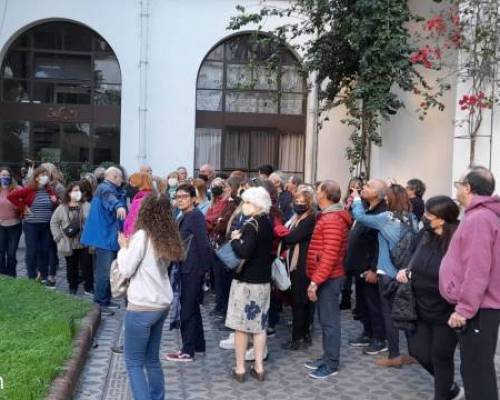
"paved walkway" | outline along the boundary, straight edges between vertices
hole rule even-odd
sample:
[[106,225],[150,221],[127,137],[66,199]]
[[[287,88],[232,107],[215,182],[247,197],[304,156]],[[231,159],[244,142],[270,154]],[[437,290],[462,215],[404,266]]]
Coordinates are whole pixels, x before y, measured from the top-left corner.
[[[324,381],[314,381],[308,378],[302,363],[320,354],[321,342],[317,326],[313,335],[313,346],[307,351],[289,352],[281,350],[279,346],[289,335],[287,312],[278,327],[277,335],[269,340],[270,355],[266,364],[268,379],[262,385],[250,378],[245,384],[238,384],[230,378],[229,371],[234,362],[234,352],[220,349],[217,343],[229,333],[220,330],[220,325],[208,315],[208,306],[202,310],[208,351],[205,356],[197,358],[193,363],[182,364],[162,361],[166,378],[167,400],[257,400],[261,399],[296,400],[302,399],[327,400],[416,400],[431,399],[433,394],[432,381],[425,371],[417,365],[407,366],[400,369],[382,369],[375,366],[372,357],[363,355],[359,349],[350,348],[347,344],[348,339],[359,334],[360,324],[352,319],[350,312],[342,312],[342,337],[341,370],[337,376]],[[118,311],[113,317],[103,317],[96,339],[96,346],[90,353],[76,392],[75,400],[131,400],[123,356],[111,353],[111,347],[122,342],[122,320],[124,311]],[[178,350],[180,345],[179,331],[170,331],[165,327],[162,343],[162,353]],[[62,260],[58,278],[58,289],[67,292],[65,273]],[[24,276],[23,249],[18,254],[20,260],[19,273]],[[500,358],[496,364],[500,373]],[[209,295],[208,302],[213,301]]]

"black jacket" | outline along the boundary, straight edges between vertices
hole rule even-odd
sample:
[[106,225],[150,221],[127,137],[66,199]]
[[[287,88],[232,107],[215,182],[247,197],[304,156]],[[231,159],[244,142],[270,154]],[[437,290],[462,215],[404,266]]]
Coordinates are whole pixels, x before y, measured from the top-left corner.
[[[355,276],[360,274],[369,269],[376,271],[376,268],[378,256],[378,231],[374,229],[370,228],[363,224],[355,223],[349,235],[348,247],[344,263],[346,273]],[[378,214],[387,210],[387,206],[385,201],[381,201],[375,208],[367,210],[367,214],[374,215]]]
[[272,254],[273,236],[273,227],[268,215],[261,215],[253,219],[257,222],[257,230],[252,224],[250,220],[242,227],[241,231],[242,235],[240,240],[235,240],[231,241],[231,245],[234,251],[241,259],[245,260],[243,267],[240,273],[235,273],[234,278],[242,282],[253,283],[271,283],[271,266],[274,258]]
[[185,274],[194,273],[201,275],[205,273],[209,267],[209,261],[212,254],[212,250],[208,238],[206,227],[205,219],[202,213],[196,207],[190,212],[183,215],[178,222],[180,231],[181,237],[189,247],[186,258],[181,265],[181,273]]
[[441,261],[444,255],[439,236],[430,232],[425,232],[422,237],[409,265],[411,272],[411,280],[416,300],[418,318],[433,323],[447,323],[450,316],[453,311],[453,307],[442,298],[439,291],[439,272]]
[[412,207],[412,211],[415,216],[416,216],[418,221],[420,221],[425,211],[425,203],[423,199],[418,197],[414,197],[416,198],[411,198],[410,200]]

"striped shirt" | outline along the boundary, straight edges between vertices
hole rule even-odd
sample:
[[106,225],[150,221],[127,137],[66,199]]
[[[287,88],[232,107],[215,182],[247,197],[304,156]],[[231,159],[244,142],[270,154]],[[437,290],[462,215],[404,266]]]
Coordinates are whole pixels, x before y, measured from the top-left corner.
[[41,189],[36,192],[35,198],[30,208],[31,212],[25,217],[24,221],[31,223],[49,223],[53,212],[53,206],[49,194],[46,189]]

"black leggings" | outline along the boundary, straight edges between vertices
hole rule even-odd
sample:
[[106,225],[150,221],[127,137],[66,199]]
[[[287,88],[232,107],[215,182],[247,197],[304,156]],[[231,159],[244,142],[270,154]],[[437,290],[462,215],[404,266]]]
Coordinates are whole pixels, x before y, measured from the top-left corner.
[[448,400],[450,397],[450,390],[454,382],[454,355],[457,344],[457,336],[454,330],[445,324],[435,324],[418,320],[415,332],[408,335],[408,343],[410,355],[417,359],[421,366],[431,374],[434,378],[435,400]]

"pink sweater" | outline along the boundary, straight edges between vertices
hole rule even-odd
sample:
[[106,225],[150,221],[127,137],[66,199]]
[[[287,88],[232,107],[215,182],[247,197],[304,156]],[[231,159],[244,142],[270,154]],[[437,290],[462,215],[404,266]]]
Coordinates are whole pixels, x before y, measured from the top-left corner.
[[126,237],[131,237],[135,230],[135,226],[139,212],[142,201],[152,192],[149,190],[144,190],[138,192],[134,197],[131,202],[129,212],[124,222],[123,231]]
[[19,213],[16,207],[7,199],[8,191],[4,189],[0,189],[0,226],[12,226],[17,224],[20,222],[20,218]]
[[451,304],[455,304],[455,311],[467,319],[473,318],[480,309],[500,309],[500,196],[475,196],[465,211],[465,215],[458,228],[442,261],[439,274],[439,287],[441,295]]

